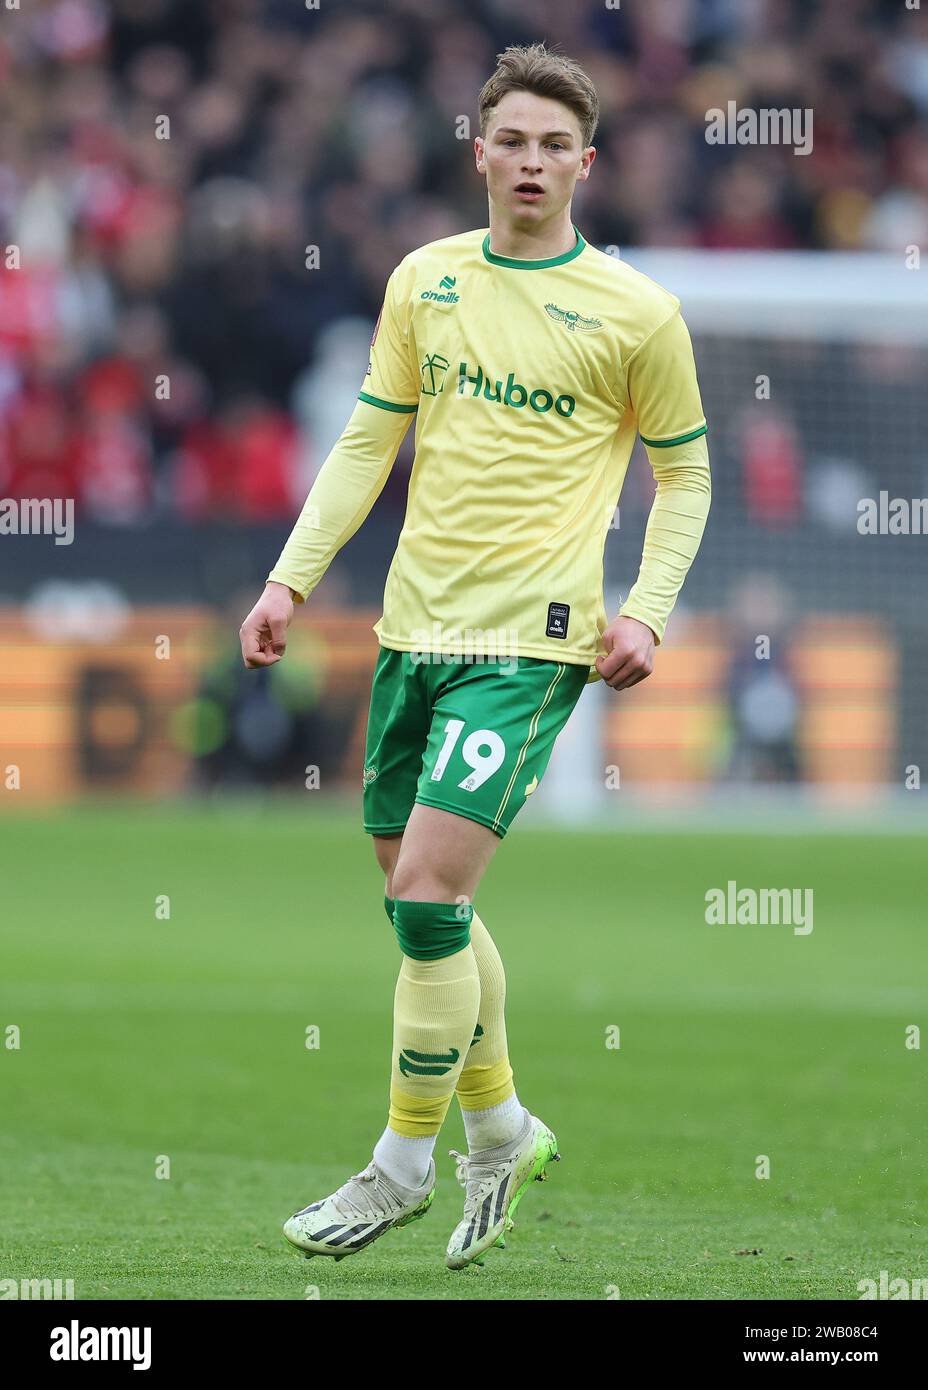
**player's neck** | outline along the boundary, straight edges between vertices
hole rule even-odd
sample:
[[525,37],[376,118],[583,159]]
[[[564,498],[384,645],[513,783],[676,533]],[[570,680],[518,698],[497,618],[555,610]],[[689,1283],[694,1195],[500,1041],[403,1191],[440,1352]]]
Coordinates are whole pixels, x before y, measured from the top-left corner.
[[577,235],[571,221],[569,205],[556,221],[535,227],[521,228],[513,226],[511,222],[495,210],[491,203],[489,213],[490,241],[490,251],[497,255],[514,259],[535,260],[554,258],[572,251],[577,243]]

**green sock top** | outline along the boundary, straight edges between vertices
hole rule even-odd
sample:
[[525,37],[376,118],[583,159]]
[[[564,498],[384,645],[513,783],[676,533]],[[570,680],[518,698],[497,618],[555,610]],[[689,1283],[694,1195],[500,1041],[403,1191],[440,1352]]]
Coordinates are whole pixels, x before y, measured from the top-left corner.
[[405,955],[421,960],[435,960],[455,954],[469,945],[473,907],[469,904],[419,902],[396,899],[394,906],[394,925],[401,949]]

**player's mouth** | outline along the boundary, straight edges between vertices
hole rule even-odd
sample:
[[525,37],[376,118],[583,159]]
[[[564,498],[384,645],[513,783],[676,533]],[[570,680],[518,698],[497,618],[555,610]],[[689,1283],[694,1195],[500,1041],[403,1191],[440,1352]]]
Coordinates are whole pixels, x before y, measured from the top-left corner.
[[540,184],[530,181],[525,181],[515,187],[515,191],[517,198],[521,201],[530,203],[537,201],[545,193]]

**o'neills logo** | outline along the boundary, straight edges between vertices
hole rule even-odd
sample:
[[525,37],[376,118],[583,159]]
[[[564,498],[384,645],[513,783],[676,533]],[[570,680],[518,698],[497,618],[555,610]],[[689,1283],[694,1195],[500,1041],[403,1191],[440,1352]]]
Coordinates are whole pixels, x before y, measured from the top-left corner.
[[420,299],[441,303],[455,304],[460,302],[460,296],[453,291],[456,284],[456,277],[447,274],[439,281],[439,290],[425,290],[420,295]]
[[[576,402],[572,394],[559,394],[546,388],[530,389],[515,380],[512,371],[508,374],[505,384],[499,379],[493,381],[478,365],[474,374],[469,374],[467,362],[460,362],[457,389],[458,396],[481,397],[486,400],[519,409],[528,406],[537,413],[546,413],[553,408],[558,415],[567,418],[574,413]],[[468,384],[473,388],[469,393]]]

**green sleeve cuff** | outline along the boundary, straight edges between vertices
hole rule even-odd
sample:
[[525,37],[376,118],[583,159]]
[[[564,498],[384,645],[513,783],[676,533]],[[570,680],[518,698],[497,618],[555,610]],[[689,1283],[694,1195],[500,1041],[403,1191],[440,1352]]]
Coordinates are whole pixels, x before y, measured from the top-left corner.
[[700,437],[707,433],[707,423],[696,429],[669,439],[661,440],[654,440],[641,436],[642,441],[647,447],[667,448],[687,443]]
[[418,408],[418,403],[408,404],[389,402],[361,390],[359,394],[359,400],[382,409],[398,413],[415,413]]

